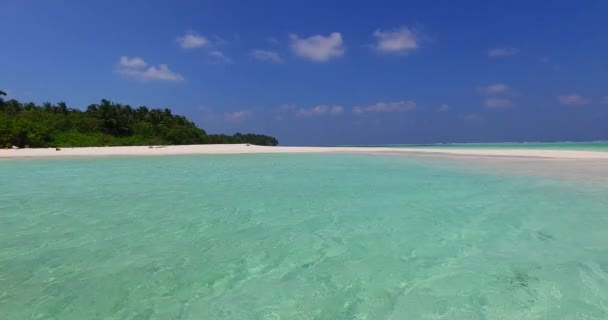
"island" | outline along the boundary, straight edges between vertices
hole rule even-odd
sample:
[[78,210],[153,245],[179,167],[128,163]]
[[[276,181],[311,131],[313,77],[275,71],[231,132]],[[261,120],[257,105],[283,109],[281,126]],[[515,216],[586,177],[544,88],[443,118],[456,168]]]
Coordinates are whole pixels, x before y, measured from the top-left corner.
[[84,110],[69,108],[65,102],[54,104],[48,102],[38,105],[32,102],[24,103],[14,99],[4,100],[6,93],[0,90],[0,146],[9,148],[14,147],[22,148],[75,147],[122,146],[215,144],[249,144],[267,146],[278,146],[278,140],[271,136],[249,133],[245,134],[237,133],[233,135],[217,134],[209,134],[184,116],[173,114],[169,108],[155,109],[142,106],[136,108],[104,99],[98,104],[91,104]]

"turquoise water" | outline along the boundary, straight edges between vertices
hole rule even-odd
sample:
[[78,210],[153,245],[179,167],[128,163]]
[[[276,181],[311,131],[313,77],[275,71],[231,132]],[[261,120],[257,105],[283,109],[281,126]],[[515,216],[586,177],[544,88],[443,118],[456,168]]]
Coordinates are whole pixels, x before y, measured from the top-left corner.
[[414,148],[418,147],[427,148],[463,148],[486,149],[531,149],[554,150],[570,150],[593,151],[608,151],[608,141],[596,141],[592,142],[534,142],[518,143],[514,142],[496,143],[463,143],[441,144],[427,144],[423,145],[419,144],[403,145],[389,145],[392,147]]
[[447,164],[426,162],[399,157],[341,155],[242,155],[0,161],[0,320],[50,319],[453,319],[607,319],[608,313],[608,190],[605,186],[526,177],[510,177],[454,168]]

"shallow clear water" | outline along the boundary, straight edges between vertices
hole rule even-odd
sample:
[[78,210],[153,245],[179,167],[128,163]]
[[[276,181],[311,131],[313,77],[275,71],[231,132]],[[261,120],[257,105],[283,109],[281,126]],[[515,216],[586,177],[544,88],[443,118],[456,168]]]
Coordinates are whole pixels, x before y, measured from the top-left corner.
[[0,161],[0,320],[47,319],[506,319],[608,319],[608,188],[569,181],[495,175],[399,157],[340,155],[242,155]]

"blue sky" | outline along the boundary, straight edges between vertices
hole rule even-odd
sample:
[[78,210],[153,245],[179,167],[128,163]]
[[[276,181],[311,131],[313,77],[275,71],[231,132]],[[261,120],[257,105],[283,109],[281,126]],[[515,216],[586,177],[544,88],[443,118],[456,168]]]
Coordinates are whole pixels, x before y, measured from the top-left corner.
[[201,127],[212,133],[256,132],[274,135],[284,144],[307,144],[311,145],[608,139],[608,1],[595,1],[163,1],[4,1],[0,21],[0,88],[21,101],[66,101],[70,107],[83,108],[104,98],[134,106],[167,107],[194,120]]

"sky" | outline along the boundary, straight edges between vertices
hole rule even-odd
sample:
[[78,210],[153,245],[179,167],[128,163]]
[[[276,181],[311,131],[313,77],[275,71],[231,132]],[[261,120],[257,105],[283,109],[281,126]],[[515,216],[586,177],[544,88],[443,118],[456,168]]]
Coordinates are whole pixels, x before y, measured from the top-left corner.
[[608,140],[608,1],[315,1],[227,1],[59,1],[3,0],[0,11],[0,89],[8,92],[10,98],[41,103],[65,101],[70,107],[83,108],[104,98],[133,106],[166,107],[186,116],[209,133],[255,132],[276,136],[282,145],[347,145],[466,142]]

